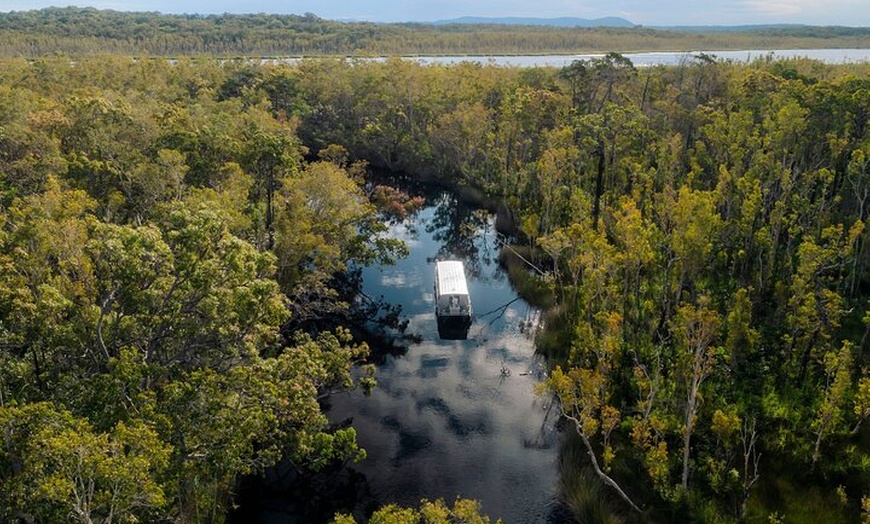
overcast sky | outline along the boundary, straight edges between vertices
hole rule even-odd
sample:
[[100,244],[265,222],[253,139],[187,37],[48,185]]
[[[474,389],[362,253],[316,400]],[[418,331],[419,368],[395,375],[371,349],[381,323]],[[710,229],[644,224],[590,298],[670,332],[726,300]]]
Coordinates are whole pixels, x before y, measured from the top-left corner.
[[[296,14],[313,13],[323,18],[337,20],[364,20],[376,22],[431,21],[468,16],[504,17],[509,16],[532,17],[565,17],[596,18],[610,16],[624,17],[634,23],[650,26],[677,25],[729,25],[787,23],[821,25],[870,26],[870,0],[368,0],[256,0],[247,2],[222,0],[94,0],[79,2],[75,5],[123,11],[157,11],[165,13],[269,13]],[[58,0],[0,0],[0,11],[26,10],[70,4]]]

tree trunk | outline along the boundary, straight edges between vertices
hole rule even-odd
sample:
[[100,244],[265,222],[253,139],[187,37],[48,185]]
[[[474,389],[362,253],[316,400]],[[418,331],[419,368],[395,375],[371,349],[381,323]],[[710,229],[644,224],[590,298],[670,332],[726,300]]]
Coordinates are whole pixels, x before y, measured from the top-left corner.
[[741,432],[741,438],[743,445],[743,456],[744,460],[743,469],[743,483],[742,496],[739,513],[739,520],[745,523],[748,502],[752,487],[760,479],[759,466],[761,455],[757,450],[757,442],[758,436],[755,419],[753,417],[751,422],[744,422],[743,428]]
[[563,413],[566,417],[574,422],[576,431],[581,438],[592,463],[593,468],[596,474],[605,484],[610,486],[634,511],[641,512],[641,510],[622,489],[615,480],[614,480],[601,469],[598,463],[596,455],[589,439],[583,431],[582,426],[579,420]]
[[599,142],[595,152],[597,156],[597,172],[594,197],[593,210],[593,229],[597,231],[598,229],[598,222],[600,211],[600,205],[603,192],[603,182],[606,166],[606,158],[605,145],[602,139]]
[[693,382],[690,386],[689,398],[687,402],[686,413],[686,426],[683,447],[683,467],[681,481],[682,488],[687,490],[688,484],[690,451],[691,437],[693,430],[697,399],[697,391],[696,386]]
[[274,189],[274,177],[271,168],[266,180],[266,218],[266,243],[267,250],[271,250],[274,246],[274,229],[273,225],[274,219],[274,209],[273,205]]

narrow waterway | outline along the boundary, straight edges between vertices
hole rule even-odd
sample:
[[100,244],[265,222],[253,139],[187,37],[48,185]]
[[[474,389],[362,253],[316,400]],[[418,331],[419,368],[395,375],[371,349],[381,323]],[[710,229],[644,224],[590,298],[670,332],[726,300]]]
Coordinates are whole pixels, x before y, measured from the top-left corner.
[[[392,225],[390,234],[405,241],[411,254],[393,266],[365,268],[361,296],[401,306],[411,342],[372,348],[372,361],[377,363],[377,386],[368,397],[359,390],[331,394],[323,406],[332,424],[353,426],[357,431],[359,445],[367,451],[367,459],[359,463],[333,467],[313,477],[301,476],[287,463],[244,481],[237,496],[238,507],[230,516],[230,523],[318,524],[331,522],[335,512],[352,513],[359,521],[386,503],[418,508],[421,499],[443,499],[451,505],[457,497],[480,500],[482,513],[508,524],[562,523],[572,521],[559,502],[557,409],[535,393],[535,387],[546,375],[546,362],[535,352],[534,335],[541,313],[517,296],[498,262],[499,247],[492,214],[461,203],[450,192],[434,189],[428,192],[424,209],[406,221]],[[464,340],[441,340],[434,314],[434,267],[437,257],[463,260],[475,316]]]
[[[512,524],[563,521],[556,499],[558,435],[553,427],[557,419],[547,400],[535,396],[534,387],[546,373],[543,361],[535,353],[532,333],[540,313],[518,297],[497,262],[498,251],[493,215],[464,206],[446,192],[427,196],[427,206],[412,220],[392,227],[392,234],[408,243],[410,255],[392,267],[368,268],[364,274],[364,293],[401,305],[409,321],[408,332],[422,337],[399,356],[387,356],[378,369],[378,386],[368,398],[358,391],[332,395],[328,414],[331,421],[351,420],[358,433],[359,444],[367,450],[368,460],[353,467],[365,476],[372,496],[378,504],[394,503],[417,507],[421,498],[453,500],[458,496],[480,500],[484,513]],[[475,317],[466,340],[441,340],[438,336],[433,299],[434,260],[437,256],[464,260]]]

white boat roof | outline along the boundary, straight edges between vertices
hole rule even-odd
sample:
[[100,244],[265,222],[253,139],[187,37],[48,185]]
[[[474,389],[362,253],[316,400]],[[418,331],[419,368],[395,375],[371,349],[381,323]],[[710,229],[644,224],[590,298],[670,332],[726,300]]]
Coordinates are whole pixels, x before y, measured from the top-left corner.
[[436,272],[438,280],[438,290],[441,295],[468,295],[468,289],[465,276],[463,261],[440,261],[436,262]]

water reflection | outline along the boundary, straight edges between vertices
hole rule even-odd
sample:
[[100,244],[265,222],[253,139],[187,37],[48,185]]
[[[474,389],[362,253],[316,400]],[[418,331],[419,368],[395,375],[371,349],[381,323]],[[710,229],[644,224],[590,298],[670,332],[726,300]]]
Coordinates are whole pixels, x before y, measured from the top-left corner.
[[450,195],[443,192],[434,204],[431,218],[426,219],[425,231],[430,237],[430,247],[436,246],[437,250],[430,262],[436,258],[459,258],[464,260],[467,276],[480,278],[485,266],[492,266],[497,253],[492,244],[480,236],[491,232],[491,215],[485,210],[475,209],[456,203]]
[[[352,424],[369,458],[359,464],[334,468],[306,483],[288,466],[270,471],[266,480],[252,479],[239,495],[240,508],[230,522],[327,523],[338,510],[361,519],[386,503],[417,507],[421,499],[443,498],[450,504],[458,496],[480,500],[483,512],[508,524],[567,522],[566,515],[557,501],[558,481],[556,415],[549,402],[536,396],[533,388],[546,374],[546,365],[535,352],[533,339],[527,329],[539,313],[518,298],[498,264],[493,216],[466,207],[445,193],[427,197],[427,206],[410,223],[392,224],[391,234],[408,242],[411,254],[393,267],[363,269],[361,275],[364,295],[401,307],[401,315],[407,322],[406,332],[420,342],[398,346],[394,340],[371,344],[378,367],[378,385],[368,398],[358,391],[333,394],[324,408],[333,424]],[[434,259],[449,255],[464,261],[475,314],[465,339],[441,340],[434,312]]]
[[470,320],[463,318],[442,317],[437,319],[437,329],[439,338],[446,340],[464,340],[468,338],[468,335],[471,324]]
[[[364,476],[377,504],[396,503],[415,507],[421,498],[452,500],[459,496],[481,500],[484,513],[509,523],[551,522],[556,508],[557,481],[555,419],[548,403],[534,395],[534,386],[543,375],[545,365],[535,353],[532,337],[523,331],[527,319],[537,314],[529,305],[517,297],[496,261],[497,253],[492,215],[465,207],[445,193],[431,198],[412,224],[395,225],[392,232],[397,238],[412,239],[410,256],[392,267],[363,270],[364,292],[401,305],[408,320],[408,331],[421,337],[400,356],[387,355],[378,371],[378,386],[369,398],[356,391],[332,396],[328,414],[331,420],[352,419],[360,445],[367,450],[368,459],[353,468]],[[452,255],[465,263],[471,300],[477,313],[465,337],[447,341],[439,336],[432,294],[435,258]]]

